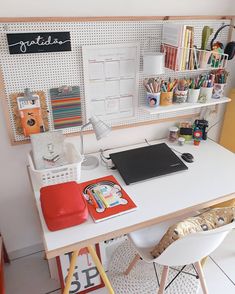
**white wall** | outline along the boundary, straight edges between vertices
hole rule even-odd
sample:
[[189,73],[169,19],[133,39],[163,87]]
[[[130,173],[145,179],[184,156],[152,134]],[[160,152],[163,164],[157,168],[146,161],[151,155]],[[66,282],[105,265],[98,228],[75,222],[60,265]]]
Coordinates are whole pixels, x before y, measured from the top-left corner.
[[[116,1],[112,0],[88,0],[84,1],[72,0],[40,0],[9,0],[1,4],[0,17],[33,16],[94,16],[117,15],[207,15],[228,15],[235,14],[235,7],[233,0],[223,0],[222,5],[220,0],[180,0],[176,1],[170,0],[120,0]],[[12,251],[36,244],[42,241],[40,233],[40,227],[26,170],[26,155],[30,147],[29,145],[11,146],[9,140],[3,115],[2,107],[0,105],[0,230],[4,236],[8,250]],[[85,142],[85,151],[95,151],[99,146],[104,147],[110,147],[126,145],[142,141],[144,138],[151,139],[165,137],[168,127],[174,123],[172,122],[115,131],[107,138],[98,144],[92,135],[87,136]],[[214,135],[215,139],[218,135],[218,128],[214,128]],[[79,143],[79,136],[73,139]]]
[[235,13],[234,0],[176,0],[115,0],[66,0],[39,0],[7,0],[1,7],[0,16],[107,16],[130,15],[208,15],[230,15]]

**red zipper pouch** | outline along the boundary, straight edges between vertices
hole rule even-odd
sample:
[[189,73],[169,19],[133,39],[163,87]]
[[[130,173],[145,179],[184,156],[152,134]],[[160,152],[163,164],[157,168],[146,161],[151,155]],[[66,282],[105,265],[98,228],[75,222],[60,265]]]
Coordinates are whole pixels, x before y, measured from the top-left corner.
[[40,198],[43,215],[48,228],[50,231],[54,231],[66,228],[80,224],[87,220],[88,215],[88,211],[86,203],[79,186],[76,182],[66,182],[68,183],[63,183],[44,187],[40,189]]

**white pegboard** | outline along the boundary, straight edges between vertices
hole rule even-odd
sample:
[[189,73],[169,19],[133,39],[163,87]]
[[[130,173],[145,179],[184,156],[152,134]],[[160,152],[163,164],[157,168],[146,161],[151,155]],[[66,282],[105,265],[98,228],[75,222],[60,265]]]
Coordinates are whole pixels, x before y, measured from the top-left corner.
[[[80,85],[83,119],[84,123],[86,120],[86,113],[84,97],[84,83],[82,57],[82,45],[117,44],[135,42],[140,43],[139,89],[138,105],[145,105],[145,92],[142,82],[145,77],[142,72],[142,57],[143,53],[160,51],[162,26],[164,21],[160,20],[143,20],[141,21],[101,21],[79,22],[40,22],[10,23],[0,23],[0,49],[1,63],[5,84],[5,89],[8,99],[8,110],[15,141],[24,141],[25,137],[16,134],[15,126],[9,98],[10,93],[21,92],[26,88],[30,88],[31,91],[42,90],[45,92],[48,104],[48,110],[51,110],[50,104],[49,89],[63,85]],[[8,49],[6,33],[21,32],[56,32],[59,31],[70,31],[72,52],[58,52],[37,54],[15,55],[10,55]],[[157,116],[144,113],[141,109],[137,107],[134,117],[125,119],[114,119],[109,123],[113,126],[123,126],[138,123],[182,115],[196,113],[195,109],[173,113],[162,114]],[[195,44],[200,47],[202,27],[206,25],[210,26],[216,31],[221,25],[230,23],[230,20],[176,20],[178,21],[168,20],[171,22],[194,26],[195,34]],[[162,78],[174,77],[192,76],[198,74],[194,72],[174,72],[167,69]],[[218,37],[221,42],[226,43],[229,29],[225,28]],[[80,127],[71,127],[73,128],[63,129],[64,133],[71,133],[80,131]],[[52,116],[50,111],[49,116],[49,128],[53,130]]]

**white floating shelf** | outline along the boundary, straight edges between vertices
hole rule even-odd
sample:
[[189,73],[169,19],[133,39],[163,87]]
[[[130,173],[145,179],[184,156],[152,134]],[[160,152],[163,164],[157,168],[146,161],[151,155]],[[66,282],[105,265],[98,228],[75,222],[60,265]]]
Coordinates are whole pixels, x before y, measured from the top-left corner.
[[200,108],[204,107],[209,106],[226,103],[231,101],[231,99],[227,97],[222,97],[224,98],[215,99],[211,99],[209,100],[205,103],[176,103],[169,106],[158,106],[154,108],[153,108],[146,106],[140,106],[141,109],[146,112],[150,114],[156,114],[173,112],[177,111],[181,111],[191,109]]

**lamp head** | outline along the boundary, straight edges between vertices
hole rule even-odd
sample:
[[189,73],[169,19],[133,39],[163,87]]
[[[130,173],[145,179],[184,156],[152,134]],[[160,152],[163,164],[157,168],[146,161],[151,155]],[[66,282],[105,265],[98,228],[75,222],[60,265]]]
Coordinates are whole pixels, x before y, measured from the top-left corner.
[[96,139],[99,140],[104,137],[108,135],[110,133],[111,129],[111,127],[110,127],[101,120],[95,116],[92,116],[89,120],[92,126],[96,136]]

